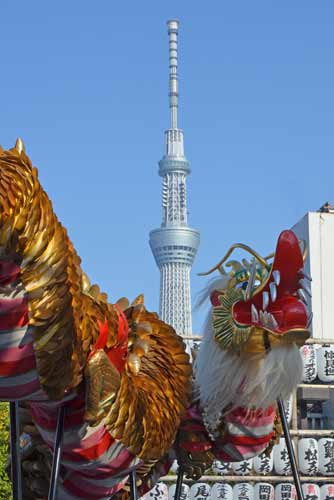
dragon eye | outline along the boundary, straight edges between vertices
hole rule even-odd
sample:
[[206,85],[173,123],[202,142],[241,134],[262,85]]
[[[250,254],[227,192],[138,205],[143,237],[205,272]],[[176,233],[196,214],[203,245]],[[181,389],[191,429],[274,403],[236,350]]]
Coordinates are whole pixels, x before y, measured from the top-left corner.
[[245,282],[241,282],[236,285],[236,288],[244,290],[246,290],[248,283],[248,281],[243,281]]
[[[246,281],[240,282],[236,284],[236,288],[239,289],[246,290],[248,284],[248,280]],[[255,289],[261,284],[260,280],[255,280],[254,284],[252,288]]]

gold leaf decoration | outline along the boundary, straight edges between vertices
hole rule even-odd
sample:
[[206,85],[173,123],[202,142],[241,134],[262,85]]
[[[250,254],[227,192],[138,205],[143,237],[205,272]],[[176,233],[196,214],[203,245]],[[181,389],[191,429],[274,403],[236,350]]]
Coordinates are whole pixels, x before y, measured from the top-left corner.
[[93,426],[98,424],[101,420],[108,412],[115,399],[120,386],[120,376],[117,370],[110,361],[107,355],[103,350],[99,349],[88,360],[85,370],[86,392],[86,409],[84,419]]

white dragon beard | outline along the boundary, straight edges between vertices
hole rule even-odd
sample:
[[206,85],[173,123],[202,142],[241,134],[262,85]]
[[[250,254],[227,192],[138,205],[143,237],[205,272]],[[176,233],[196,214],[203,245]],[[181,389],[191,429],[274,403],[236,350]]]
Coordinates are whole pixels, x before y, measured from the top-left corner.
[[[276,403],[277,398],[281,395],[284,400],[288,398],[295,387],[301,381],[303,368],[302,359],[298,347],[294,344],[290,346],[275,347],[266,355],[248,354],[239,355],[225,351],[214,339],[212,328],[212,315],[211,310],[205,323],[203,340],[194,365],[195,384],[201,407],[205,410],[207,424],[213,430],[218,426],[223,414],[237,407],[241,406],[250,410],[256,408],[265,408]],[[203,302],[213,288],[222,289],[224,280],[219,279],[220,283],[212,282],[206,292],[202,294],[199,302]]]

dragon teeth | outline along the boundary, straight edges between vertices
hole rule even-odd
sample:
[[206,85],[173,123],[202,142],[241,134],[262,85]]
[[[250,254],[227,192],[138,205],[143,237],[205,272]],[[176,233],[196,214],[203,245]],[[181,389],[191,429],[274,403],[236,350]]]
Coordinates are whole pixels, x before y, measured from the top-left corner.
[[266,292],[263,292],[262,296],[263,302],[263,310],[265,311],[267,308],[269,304],[269,296],[268,292],[264,291]]
[[278,328],[278,324],[276,320],[272,314],[267,312],[268,311],[260,311],[260,321],[262,325],[263,326],[268,329],[273,330],[277,329]]
[[251,309],[251,315],[252,321],[253,323],[257,323],[259,320],[259,315],[257,310],[255,306],[253,305],[255,304],[252,304]]
[[309,297],[311,298],[312,296],[311,290],[307,283],[304,282],[306,281],[300,280],[299,282],[302,287]]
[[277,297],[277,290],[276,285],[273,281],[269,286],[270,290],[270,294],[272,302],[275,302]]
[[274,270],[272,274],[274,281],[277,286],[279,286],[280,282],[280,274],[279,270]]
[[299,275],[300,275],[307,280],[311,282],[312,281],[312,277],[306,273],[305,272],[303,268],[302,267],[299,271]]
[[305,293],[303,289],[298,289],[298,294],[300,299],[307,305],[307,298]]
[[269,314],[270,318],[271,329],[272,328],[274,330],[278,328],[278,324],[276,320],[272,314]]

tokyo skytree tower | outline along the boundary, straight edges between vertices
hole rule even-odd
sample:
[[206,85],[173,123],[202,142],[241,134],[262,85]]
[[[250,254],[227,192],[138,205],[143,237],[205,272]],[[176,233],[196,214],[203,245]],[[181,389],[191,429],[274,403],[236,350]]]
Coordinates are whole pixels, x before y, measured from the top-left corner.
[[173,326],[177,333],[183,336],[192,335],[190,279],[190,272],[200,241],[199,232],[188,227],[187,196],[186,184],[187,176],[190,172],[190,166],[184,154],[183,131],[178,128],[177,120],[178,104],[178,54],[177,50],[179,21],[175,20],[167,21],[169,38],[169,101],[171,125],[169,129],[165,131],[165,154],[159,163],[159,174],[162,178],[162,221],[161,228],[150,231],[150,245],[160,273],[160,316],[164,321]]

